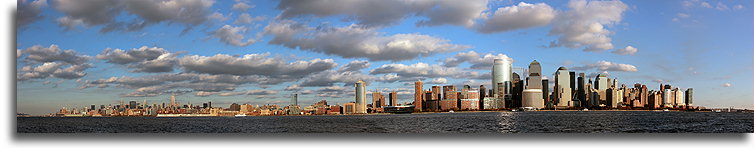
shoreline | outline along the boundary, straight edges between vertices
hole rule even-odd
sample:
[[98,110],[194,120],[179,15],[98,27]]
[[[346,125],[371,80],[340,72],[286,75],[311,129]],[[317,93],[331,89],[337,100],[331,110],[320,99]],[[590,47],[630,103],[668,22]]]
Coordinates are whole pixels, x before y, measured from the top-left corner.
[[[401,113],[371,113],[367,114],[340,114],[318,115],[281,115],[259,116],[245,116],[241,117],[229,116],[211,116],[207,114],[196,114],[194,115],[190,114],[186,114],[179,116],[141,116],[17,116],[17,118],[30,117],[38,117],[61,118],[89,118],[87,117],[96,118],[121,117],[144,117],[167,118],[171,118],[194,117],[229,117],[233,118],[256,117],[263,117],[286,116],[343,116],[354,115],[358,116],[377,115],[400,115]],[[629,110],[613,109],[611,110],[590,110],[586,111],[580,110],[545,110],[523,111],[497,110],[490,110],[468,111],[461,111],[447,112],[449,111],[441,112],[423,112],[403,113],[406,114],[425,114],[448,113],[466,113],[489,112],[603,112],[626,112],[630,111],[641,112],[713,112],[715,111],[697,110],[670,110],[666,111],[662,110]],[[748,110],[743,112],[749,112]]]

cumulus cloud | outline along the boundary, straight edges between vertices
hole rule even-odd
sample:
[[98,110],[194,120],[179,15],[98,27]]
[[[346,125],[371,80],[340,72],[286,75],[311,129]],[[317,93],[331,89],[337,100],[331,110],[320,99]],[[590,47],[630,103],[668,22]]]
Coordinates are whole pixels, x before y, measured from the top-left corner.
[[396,74],[392,73],[388,74],[384,74],[384,75],[379,77],[378,79],[377,77],[377,81],[390,83],[395,82],[401,79],[401,77]]
[[346,87],[343,87],[338,85],[334,85],[334,86],[325,87],[317,89],[315,93],[316,93],[316,96],[321,97],[337,98],[341,98],[349,96],[353,96],[354,89],[350,89]]
[[299,84],[295,84],[290,86],[289,86],[284,89],[286,91],[298,91],[303,89],[304,88],[298,85]]
[[176,63],[176,57],[178,54],[168,52],[168,51],[162,48],[156,47],[151,47],[144,46],[132,49],[128,51],[123,50],[119,49],[114,49],[108,48],[102,51],[100,54],[96,55],[96,59],[104,60],[108,63],[111,63],[123,65],[127,65],[128,67],[133,69],[132,72],[169,72],[173,71],[173,68]]
[[610,36],[612,32],[606,29],[605,26],[620,23],[624,11],[628,9],[627,5],[620,1],[592,1],[588,2],[584,0],[573,0],[568,3],[569,10],[559,15],[553,22],[553,27],[549,34],[555,36],[559,36],[557,41],[552,41],[549,46],[550,47],[584,48],[583,51],[594,52],[600,52],[614,48]]
[[389,36],[383,36],[384,33],[378,32],[375,29],[354,25],[339,28],[325,27],[314,28],[290,21],[272,22],[265,29],[265,34],[270,34],[274,36],[270,43],[296,49],[305,50],[340,56],[346,58],[366,58],[372,61],[399,61],[413,59],[419,57],[424,57],[436,54],[461,50],[470,48],[471,46],[451,44],[448,40],[426,35],[418,34],[397,34]]
[[246,91],[240,91],[220,92],[214,92],[200,91],[195,94],[195,96],[199,96],[204,97],[215,95],[220,96],[230,96],[249,95],[260,96],[273,95],[278,94],[278,91],[270,90],[250,90]]
[[521,1],[518,5],[498,8],[494,13],[488,14],[487,19],[483,19],[484,23],[478,24],[475,28],[478,32],[485,33],[490,33],[501,32],[532,27],[548,25],[555,17],[557,12],[551,7],[544,3],[529,4]]
[[213,32],[212,33],[213,36],[217,38],[224,43],[230,45],[242,47],[250,45],[256,42],[256,40],[254,39],[248,39],[245,41],[243,41],[245,37],[243,34],[247,32],[247,28],[243,26],[234,27],[229,25],[224,25],[224,26]]
[[424,63],[417,63],[412,65],[396,64],[386,64],[374,69],[370,71],[370,74],[389,74],[394,73],[403,80],[414,80],[424,78],[439,78],[443,77],[464,78],[477,77],[480,75],[478,72],[468,71],[464,71],[460,69],[453,67],[447,67],[439,65],[431,65]]
[[488,53],[482,56],[474,51],[467,52],[461,52],[457,54],[453,57],[447,58],[443,61],[443,65],[447,67],[456,67],[462,63],[467,62],[471,64],[470,68],[475,69],[491,69],[492,65],[493,65],[494,59],[508,59],[513,61],[513,59],[504,54],[499,54],[495,55],[490,53]]
[[178,73],[176,74],[165,74],[151,75],[136,77],[125,76],[119,77],[112,77],[103,79],[83,81],[80,88],[84,89],[92,87],[104,88],[109,87],[112,85],[121,88],[133,89],[134,91],[130,93],[121,94],[121,96],[129,97],[154,96],[172,92],[177,90],[188,89],[196,92],[199,94],[212,95],[217,93],[207,93],[212,92],[232,91],[241,85],[248,84],[278,84],[287,81],[293,81],[291,80],[275,80],[268,77],[258,76],[239,76],[223,74],[219,75],[188,73]]
[[345,85],[353,84],[360,80],[364,81],[368,83],[372,81],[372,76],[364,74],[360,72],[356,71],[347,71],[339,72],[330,70],[328,71],[317,73],[309,76],[303,79],[304,80],[300,85],[305,87],[310,86],[331,86],[338,83]]
[[[185,24],[189,30],[192,26],[201,24],[207,21],[211,17],[209,9],[214,3],[214,0],[160,0],[156,1],[148,0],[131,0],[127,1],[113,0],[85,1],[73,0],[53,0],[55,9],[56,9],[65,15],[57,19],[58,23],[67,29],[72,29],[78,26],[90,27],[104,25],[100,31],[105,32],[118,30],[133,31],[140,30],[149,25],[163,22]],[[129,21],[119,21],[115,18],[124,12],[138,16],[134,19]]]
[[239,2],[241,1],[238,2],[232,6],[232,10],[237,11],[247,11],[247,10],[255,7],[254,5],[250,5],[245,3],[246,2]]
[[433,84],[445,84],[449,81],[445,78],[435,78],[433,79],[428,83]]
[[19,52],[29,54],[23,60],[29,63],[26,66],[22,67],[17,76],[17,80],[22,81],[33,79],[58,78],[63,79],[73,79],[80,78],[86,75],[85,70],[92,67],[91,63],[87,63],[91,57],[84,55],[80,55],[73,50],[62,50],[56,45],[52,45],[46,48],[39,45],[35,45],[24,50],[16,50]]
[[183,57],[179,60],[179,64],[185,71],[190,72],[213,74],[247,75],[257,75],[281,78],[300,78],[310,74],[327,70],[334,68],[337,64],[331,59],[317,59],[306,61],[298,61],[287,63],[280,57],[272,58],[268,57],[270,53],[265,53],[263,54],[247,54],[240,57],[232,56],[223,54],[219,54],[212,56],[200,56],[196,55]]
[[228,20],[228,17],[227,17],[221,13],[217,12],[212,13],[209,17],[209,19],[216,20],[222,22]]
[[612,51],[612,53],[622,55],[634,55],[637,51],[638,53],[638,49],[634,47],[630,46],[626,46],[625,48],[619,49]]
[[29,2],[25,0],[17,0],[16,25],[17,28],[21,28],[26,26],[34,22],[43,18],[44,17],[40,15],[41,13],[41,8],[47,6],[47,1],[45,0],[36,0]]
[[338,72],[353,71],[359,71],[363,69],[367,68],[371,65],[370,64],[368,61],[360,60],[354,60],[343,66],[338,70]]
[[310,16],[323,17],[344,15],[351,20],[355,20],[359,24],[367,26],[386,26],[396,24],[402,20],[410,16],[419,16],[428,18],[415,23],[419,26],[433,26],[449,24],[452,25],[469,26],[473,24],[475,19],[480,17],[480,13],[487,9],[487,0],[473,0],[460,2],[451,0],[441,0],[437,1],[429,0],[408,1],[398,0],[368,1],[345,1],[311,0],[304,1],[294,0],[282,0],[276,8],[283,11],[278,17],[284,19],[293,18],[301,16]]
[[577,70],[588,70],[595,69],[601,71],[616,71],[631,72],[635,72],[639,70],[634,66],[633,65],[616,63],[605,61],[598,61],[597,63],[584,65],[582,66],[573,67],[570,69]]
[[730,83],[726,83],[722,84],[722,87],[732,87],[732,84]]
[[250,14],[246,13],[242,13],[234,22],[234,24],[250,24],[255,21],[260,21],[266,19],[265,17],[261,16],[252,17]]

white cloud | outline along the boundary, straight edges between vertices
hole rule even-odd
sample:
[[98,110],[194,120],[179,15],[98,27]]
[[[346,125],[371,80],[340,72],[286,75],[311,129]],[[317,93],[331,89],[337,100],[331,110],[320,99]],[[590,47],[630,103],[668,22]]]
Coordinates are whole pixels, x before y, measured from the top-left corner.
[[639,70],[634,66],[633,65],[616,63],[605,61],[598,61],[597,63],[580,66],[573,67],[570,69],[577,70],[586,70],[595,69],[601,71],[616,71],[631,72],[635,72]]
[[242,13],[234,22],[234,24],[250,24],[255,21],[260,21],[266,19],[265,17],[261,16],[251,17],[251,15],[247,13]]
[[741,4],[733,6],[734,9],[739,10],[744,8],[743,5],[739,5]]
[[445,78],[435,78],[433,79],[428,83],[433,84],[445,84],[449,81]]
[[228,17],[224,16],[223,14],[218,12],[216,12],[212,13],[209,17],[209,19],[217,20],[218,21],[222,22],[228,20]]
[[351,25],[346,27],[336,28],[324,27],[313,28],[297,23],[290,21],[283,21],[281,22],[271,23],[264,29],[266,34],[270,34],[274,36],[270,43],[296,49],[305,50],[340,56],[346,58],[366,58],[372,61],[397,61],[408,60],[420,57],[424,57],[436,54],[461,50],[470,48],[471,46],[451,44],[448,40],[426,35],[418,34],[398,34],[386,36],[372,28],[368,28],[357,25]]
[[368,61],[362,60],[354,60],[343,66],[338,70],[339,72],[352,71],[359,71],[363,69],[367,68],[371,65],[370,64]]
[[73,50],[62,50],[56,45],[52,45],[46,48],[39,45],[35,45],[24,50],[17,50],[18,52],[30,54],[23,59],[28,63],[19,70],[17,74],[17,81],[24,81],[34,79],[59,78],[62,79],[75,79],[80,78],[86,75],[85,70],[93,66],[88,62],[91,57],[84,55],[80,55]]
[[729,8],[729,7],[721,2],[718,2],[715,8],[715,9],[720,10],[722,11],[730,9]]
[[256,7],[253,5],[249,5],[243,2],[238,2],[232,6],[232,10],[237,11],[248,11],[246,10]]
[[247,39],[246,41],[242,41],[246,38],[243,34],[247,32],[247,28],[243,26],[234,27],[229,25],[224,25],[224,26],[213,32],[212,33],[213,36],[217,38],[221,41],[226,44],[235,46],[244,47],[252,44],[256,42],[256,40],[254,39]]
[[722,87],[732,87],[732,84],[730,83],[726,83],[722,84]]
[[43,18],[44,17],[40,15],[41,13],[41,8],[47,6],[47,1],[45,0],[35,0],[31,2],[27,2],[26,0],[17,0],[17,7],[15,24],[17,28],[21,28],[26,26],[34,22]]
[[143,47],[132,49],[128,51],[123,50],[119,49],[114,49],[108,48],[104,50],[100,54],[96,55],[96,59],[104,60],[109,63],[119,64],[126,65],[130,68],[135,69],[131,72],[169,72],[173,71],[173,68],[176,63],[176,57],[178,54],[169,52],[163,48],[142,46]]
[[524,2],[521,2],[517,5],[499,8],[492,14],[488,14],[487,19],[483,19],[484,23],[478,24],[475,28],[478,32],[485,33],[489,33],[502,32],[511,30],[520,29],[538,26],[543,26],[548,24],[556,17],[556,11],[548,5],[544,3],[529,4]]
[[389,74],[393,73],[395,74],[404,80],[413,80],[425,78],[438,78],[442,77],[465,78],[469,78],[478,77],[480,74],[477,72],[468,71],[464,71],[458,68],[452,67],[448,67],[437,65],[430,65],[422,62],[410,65],[398,64],[386,64],[379,67],[371,70],[369,74]]
[[294,0],[282,0],[277,7],[277,8],[283,11],[278,18],[287,19],[302,16],[313,16],[320,17],[337,16],[342,15],[351,20],[355,20],[359,24],[370,27],[377,26],[384,26],[393,25],[410,16],[419,16],[429,18],[426,20],[420,20],[415,23],[419,26],[435,26],[448,24],[452,25],[469,26],[473,24],[475,19],[480,17],[480,13],[487,9],[488,0],[469,0],[465,1],[441,0],[419,0],[415,1],[393,0],[382,0],[378,2],[370,1],[341,1],[319,0],[308,0],[304,1]]
[[624,11],[628,9],[627,5],[620,1],[592,1],[588,2],[583,0],[573,0],[568,3],[570,10],[558,15],[553,24],[553,28],[550,32],[551,35],[559,36],[558,40],[551,42],[549,47],[584,48],[584,51],[593,52],[600,52],[614,48],[610,36],[611,32],[604,27],[615,24],[620,23]]
[[707,2],[703,2],[699,5],[706,8],[712,8],[711,4],[710,4]]
[[688,18],[691,16],[688,14],[683,13],[679,13],[676,15],[680,18]]
[[513,59],[504,54],[499,54],[495,55],[490,53],[488,53],[482,56],[477,53],[474,51],[470,51],[465,53],[461,52],[450,58],[446,58],[443,62],[443,65],[447,67],[456,67],[462,63],[467,62],[471,64],[470,68],[475,69],[491,69],[494,59],[508,59],[512,61],[513,61]]
[[212,56],[197,56],[199,55],[185,56],[179,60],[179,64],[186,72],[194,72],[212,74],[250,75],[257,75],[284,78],[300,78],[306,75],[331,69],[338,65],[331,59],[317,59],[306,61],[298,61],[287,63],[280,57],[274,58],[269,58],[270,53],[265,53],[263,54],[247,54],[240,57],[232,56],[223,54],[219,54]]
[[[165,0],[161,1],[139,0],[120,1],[115,0],[82,1],[76,0],[54,0],[55,8],[65,15],[57,19],[59,24],[69,30],[79,26],[90,27],[104,25],[99,32],[122,31],[135,31],[140,30],[149,25],[156,24],[162,22],[185,24],[187,27],[184,31],[188,30],[192,26],[204,23],[209,20],[211,15],[208,9],[214,4],[214,0]],[[124,12],[135,15],[137,19],[125,22],[116,20],[116,16]]]
[[284,89],[286,91],[298,91],[303,89],[304,88],[296,84],[293,85],[289,86]]
[[384,75],[379,77],[378,80],[378,81],[383,82],[390,83],[395,82],[399,80],[400,80],[401,77],[396,74],[392,73],[388,74],[384,74]]
[[619,49],[612,51],[612,53],[622,55],[634,55],[637,51],[638,53],[638,49],[634,47],[630,46],[626,46],[625,48]]
[[331,70],[310,75],[302,79],[305,80],[299,85],[304,87],[313,86],[331,86],[337,83],[345,85],[353,84],[360,80],[364,81],[368,83],[372,81],[373,77],[362,73],[357,71],[347,71],[339,72]]

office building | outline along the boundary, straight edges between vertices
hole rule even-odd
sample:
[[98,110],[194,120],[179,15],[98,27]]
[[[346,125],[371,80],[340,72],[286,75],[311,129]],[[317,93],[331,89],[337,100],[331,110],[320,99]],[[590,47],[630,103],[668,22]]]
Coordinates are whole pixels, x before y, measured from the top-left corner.
[[685,102],[687,106],[693,106],[693,88],[688,88],[685,93]]
[[415,86],[414,101],[413,106],[414,104],[415,110],[416,111],[422,112],[421,111],[424,98],[423,88],[423,84],[421,80],[415,82]]
[[[595,89],[598,94],[599,98],[598,97],[599,103],[595,105],[602,105],[606,104],[607,100],[606,95],[606,91],[609,86],[608,82],[609,82],[606,74],[602,73],[603,74],[598,74],[595,79],[594,86]],[[597,100],[597,98],[594,99]]]
[[291,100],[291,105],[294,106],[298,106],[297,102],[298,98],[298,94],[293,94]]
[[354,87],[355,87],[355,109],[354,113],[359,114],[365,114],[367,113],[366,98],[366,85],[364,81],[360,80],[358,81],[357,81]]
[[395,91],[393,91],[389,93],[390,102],[390,106],[398,106],[397,92]]
[[384,99],[386,98],[380,93],[382,92],[375,91],[373,92],[372,93],[372,104],[373,108],[379,108],[385,106]]
[[540,63],[535,60],[529,64],[529,75],[527,79],[526,89],[523,92],[523,96],[522,107],[544,108],[544,103],[541,75],[541,68]]
[[[512,75],[512,63],[511,59],[507,58],[505,59],[494,59],[493,63],[492,76],[492,83],[493,87],[492,90],[496,90],[490,95],[495,95],[498,97],[504,97],[507,93],[506,91],[510,90],[510,86]],[[506,90],[502,92],[498,91],[501,90]],[[498,88],[500,87],[505,87],[503,88]]]

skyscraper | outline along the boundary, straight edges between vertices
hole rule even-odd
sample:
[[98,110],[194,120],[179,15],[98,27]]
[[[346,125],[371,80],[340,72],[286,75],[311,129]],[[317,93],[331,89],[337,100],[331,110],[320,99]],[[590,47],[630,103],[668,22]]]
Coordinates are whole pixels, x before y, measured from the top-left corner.
[[391,91],[389,95],[390,101],[390,105],[393,106],[398,106],[397,97],[397,93],[396,91],[392,91],[392,93]]
[[541,67],[539,63],[535,60],[529,64],[529,76],[527,79],[526,89],[523,92],[523,96],[522,107],[544,108],[544,101],[542,97],[543,93],[541,81]]
[[169,105],[174,106],[178,106],[176,103],[176,99],[174,93],[172,96],[171,94],[170,100],[171,104]]
[[293,106],[297,106],[298,104],[297,103],[297,99],[298,95],[297,94],[293,94],[291,100],[291,105]]
[[508,91],[510,90],[510,86],[512,74],[512,62],[510,59],[506,58],[507,59],[494,59],[493,63],[492,76],[493,94],[489,94],[492,95],[496,95],[499,97],[504,97],[505,93],[507,93],[508,92],[503,92],[503,94],[500,94],[496,91],[500,90],[499,85],[496,84],[502,83],[504,87],[507,87],[503,90]]
[[579,73],[579,75],[577,79],[578,82],[577,87],[578,85],[577,94],[577,99],[579,102],[579,106],[582,107],[586,107],[587,102],[586,97],[586,92],[584,78],[585,78],[584,73]]
[[484,99],[486,96],[486,91],[487,91],[484,85],[480,85],[479,92],[479,109],[482,110],[484,109]]
[[367,113],[366,100],[366,85],[364,81],[360,80],[356,82],[355,87],[355,102],[356,100],[355,109],[355,113],[360,114],[365,114]]
[[688,88],[685,93],[686,93],[685,96],[686,97],[685,100],[687,106],[693,106],[693,88]]
[[595,105],[606,104],[607,100],[606,95],[606,91],[609,86],[608,81],[607,75],[603,73],[602,74],[598,74],[595,79],[594,85],[599,97],[599,104],[595,104]]
[[415,94],[414,101],[413,105],[415,106],[415,110],[417,111],[421,111],[422,107],[424,93],[423,92],[423,84],[420,80],[415,82]]
[[571,104],[572,96],[572,90],[571,83],[572,85],[571,78],[572,80],[571,72],[568,71],[566,67],[561,67],[556,71],[555,78],[555,83],[553,92],[554,100],[558,101],[552,103],[557,105],[556,106],[556,107],[561,108],[567,108],[573,105]]
[[137,102],[135,100],[131,100],[130,102],[129,100],[129,108],[131,109],[135,109],[137,106]]

